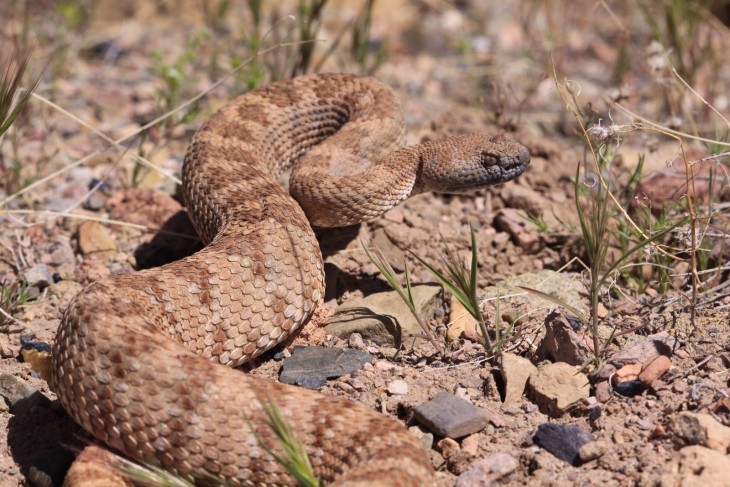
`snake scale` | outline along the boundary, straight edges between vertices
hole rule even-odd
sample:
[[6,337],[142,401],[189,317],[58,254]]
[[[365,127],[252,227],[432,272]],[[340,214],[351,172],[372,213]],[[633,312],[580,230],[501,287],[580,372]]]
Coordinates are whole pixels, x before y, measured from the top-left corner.
[[[429,485],[434,482],[432,468],[423,447],[401,424],[351,401],[251,376],[231,369],[272,348],[305,324],[324,296],[323,260],[311,226],[342,226],[372,219],[411,195],[427,191],[462,192],[510,180],[523,172],[529,163],[529,151],[505,135],[471,134],[402,148],[405,133],[398,100],[390,88],[372,78],[344,74],[307,75],[248,92],[220,109],[199,128],[185,155],[182,177],[185,200],[193,225],[207,245],[202,251],[159,268],[116,276],[91,284],[72,300],[63,317],[54,343],[52,386],[69,415],[98,440],[129,457],[156,465],[204,485],[214,479],[233,485],[296,485],[296,480],[261,447],[253,431],[280,452],[257,397],[271,398],[307,449],[316,477],[337,485]],[[296,201],[275,180],[293,167],[288,189]]]

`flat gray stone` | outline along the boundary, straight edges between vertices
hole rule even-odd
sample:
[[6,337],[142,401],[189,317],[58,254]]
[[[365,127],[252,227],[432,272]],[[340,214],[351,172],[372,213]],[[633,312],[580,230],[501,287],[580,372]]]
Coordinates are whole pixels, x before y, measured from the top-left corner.
[[441,392],[431,400],[416,407],[414,418],[430,430],[440,436],[456,439],[475,433],[483,429],[488,424],[488,417],[483,411],[465,400],[446,392]]
[[311,389],[318,389],[322,387],[328,378],[334,378],[355,372],[371,361],[372,357],[369,353],[355,350],[315,346],[308,347],[302,346],[296,346],[293,351],[291,356],[284,361],[279,379],[281,383],[294,384]]
[[[347,340],[352,333],[358,333],[365,339],[371,340],[379,345],[399,347],[409,334],[422,334],[423,332],[417,321],[396,291],[390,291],[370,295],[366,297],[351,299],[342,304],[328,320],[324,328],[327,333]],[[411,287],[417,311],[425,322],[434,316],[436,309],[442,306],[443,296],[442,288],[437,285],[418,285]]]

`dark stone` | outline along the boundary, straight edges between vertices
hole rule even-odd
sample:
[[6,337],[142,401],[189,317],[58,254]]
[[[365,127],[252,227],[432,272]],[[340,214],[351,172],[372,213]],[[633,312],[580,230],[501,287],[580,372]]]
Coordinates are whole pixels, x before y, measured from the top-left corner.
[[40,408],[49,408],[53,402],[41,392],[28,385],[20,379],[10,374],[0,374],[0,396],[2,396],[10,407],[10,412],[15,415],[33,414]]
[[589,418],[591,421],[595,421],[602,416],[602,408],[599,406],[595,406],[589,410]]
[[585,444],[595,440],[591,433],[576,425],[567,425],[551,423],[544,423],[539,425],[537,431],[533,437],[533,441],[538,445],[558,458],[576,467],[581,464],[579,453],[581,447]]
[[322,387],[327,379],[339,377],[357,371],[372,360],[370,353],[348,349],[334,348],[315,346],[310,347],[298,346],[293,349],[292,356],[284,361],[279,379],[283,383],[299,385],[311,389],[318,389]]
[[620,395],[627,397],[633,397],[642,394],[646,389],[646,385],[638,380],[631,380],[618,383],[613,386],[615,392]]
[[415,419],[437,435],[457,439],[482,430],[488,424],[488,417],[483,411],[465,400],[446,392],[441,392],[431,400],[418,406],[415,410]]
[[90,195],[82,204],[83,208],[92,211],[100,211],[104,206],[104,200],[95,195]]

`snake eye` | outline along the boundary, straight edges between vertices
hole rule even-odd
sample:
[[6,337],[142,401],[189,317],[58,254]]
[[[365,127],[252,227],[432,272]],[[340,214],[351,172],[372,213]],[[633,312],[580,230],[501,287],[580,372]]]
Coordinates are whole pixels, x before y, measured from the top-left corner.
[[498,163],[499,157],[489,151],[490,150],[483,149],[480,154],[480,161],[484,167],[488,167],[492,166]]

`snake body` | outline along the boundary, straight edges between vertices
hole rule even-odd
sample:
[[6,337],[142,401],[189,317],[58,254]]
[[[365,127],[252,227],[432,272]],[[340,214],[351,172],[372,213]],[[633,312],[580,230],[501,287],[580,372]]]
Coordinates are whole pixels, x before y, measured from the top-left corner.
[[[92,284],[74,298],[62,318],[53,349],[53,387],[68,414],[98,440],[132,458],[156,465],[203,484],[215,479],[233,485],[296,485],[296,480],[260,446],[259,439],[282,454],[258,399],[271,398],[307,449],[316,477],[337,485],[428,485],[433,483],[432,467],[420,443],[396,421],[350,401],[254,377],[231,369],[277,345],[307,321],[324,295],[323,261],[310,223],[322,226],[345,225],[374,218],[412,194],[430,190],[463,191],[509,180],[523,172],[530,158],[526,149],[506,136],[469,135],[402,148],[404,134],[398,101],[391,89],[371,78],[333,74],[304,76],[246,93],[219,110],[200,127],[187,151],[183,167],[183,190],[190,217],[207,246],[202,251],[162,267],[113,277]],[[299,204],[274,180],[294,166],[289,187]]]

